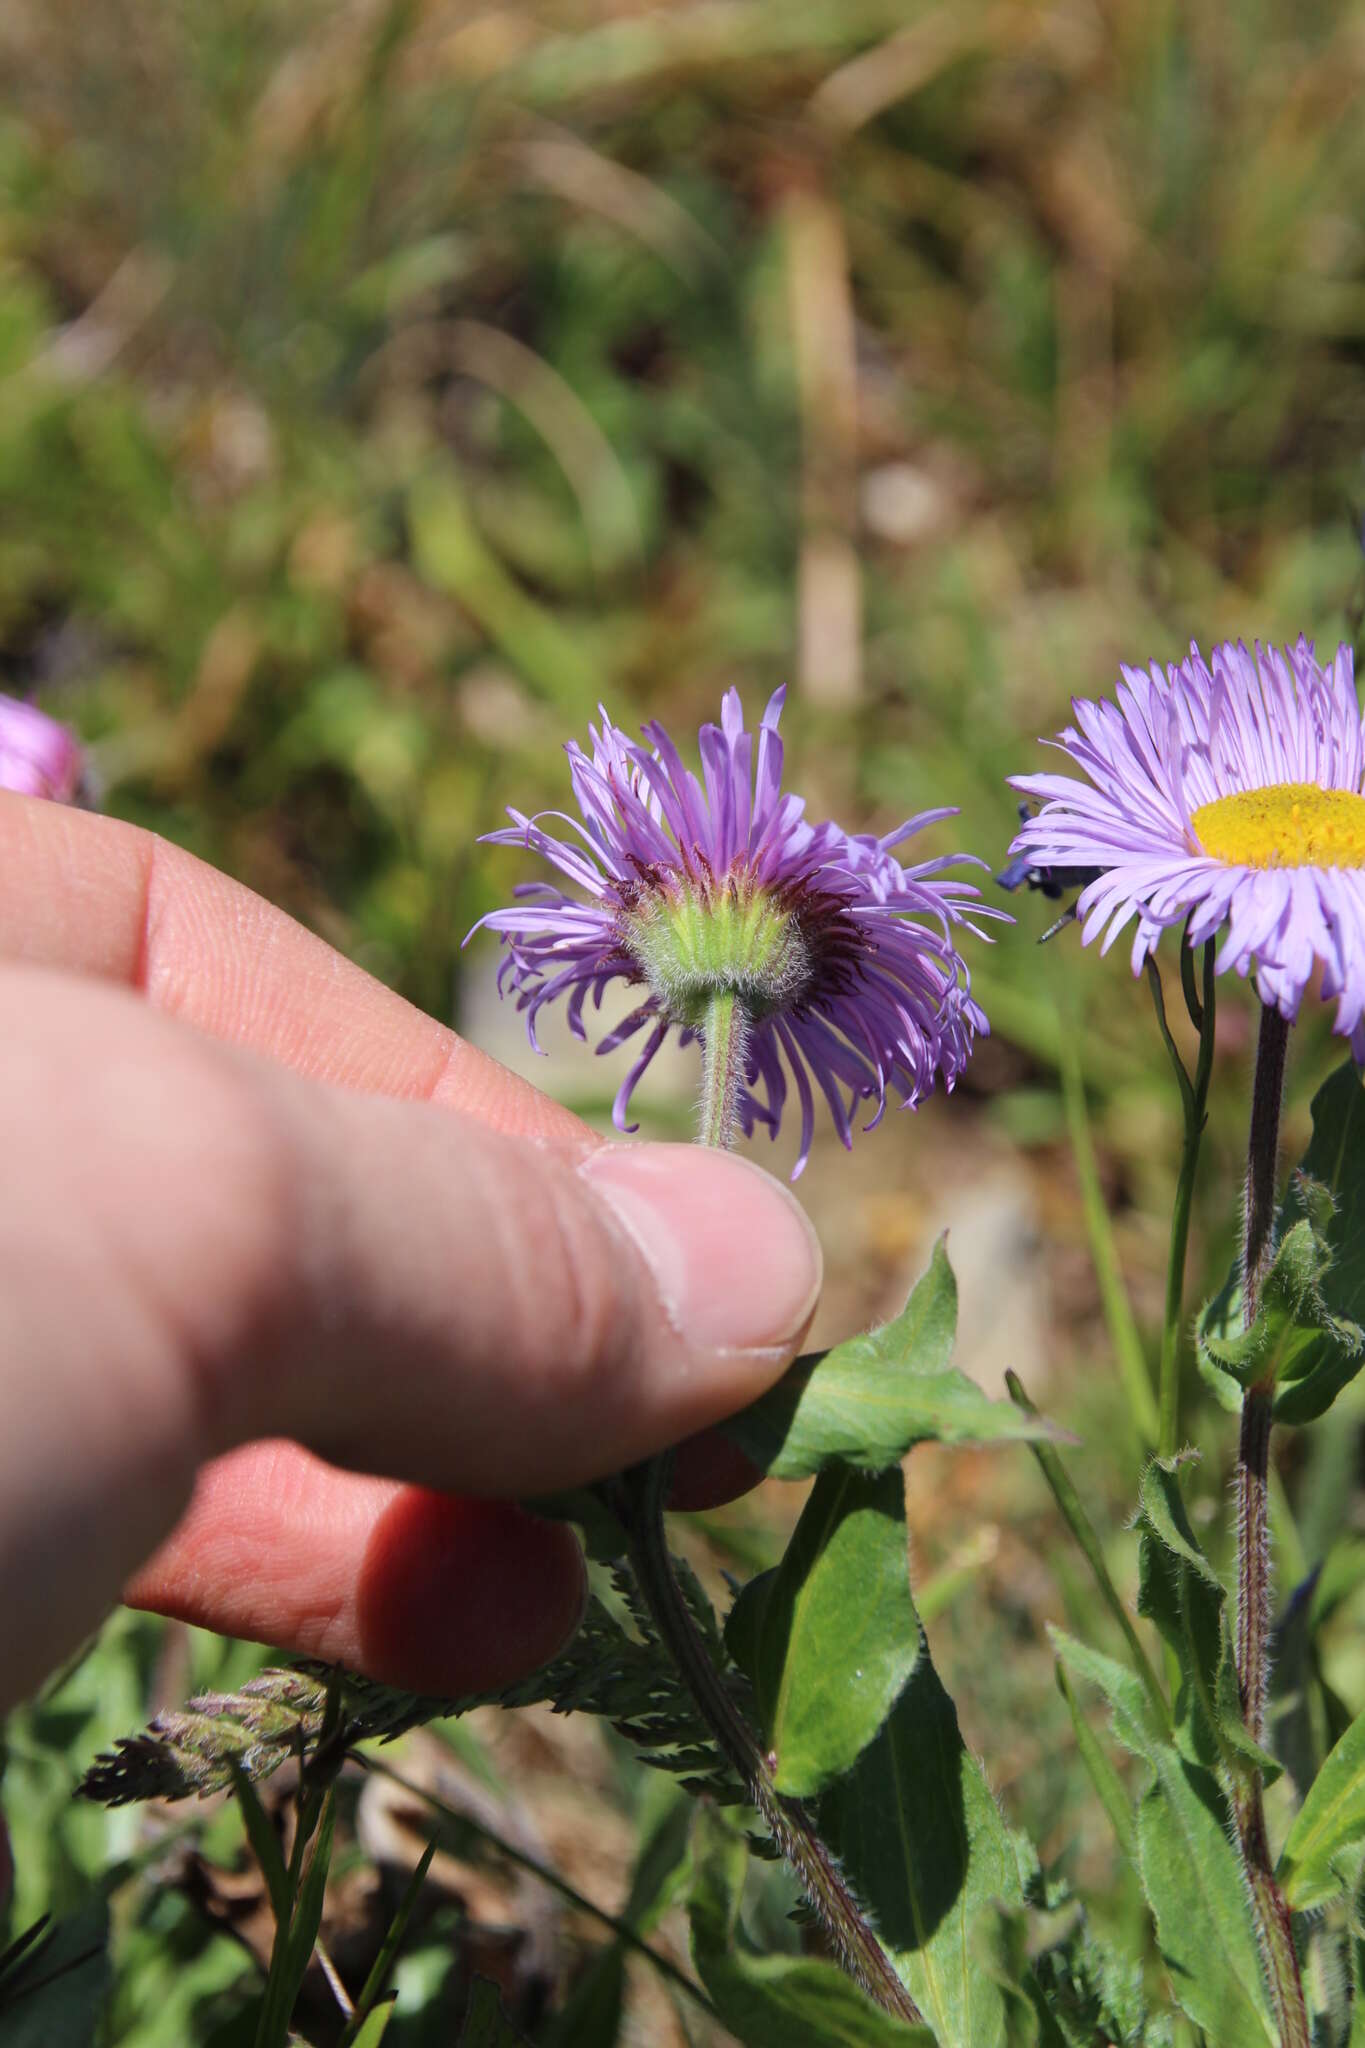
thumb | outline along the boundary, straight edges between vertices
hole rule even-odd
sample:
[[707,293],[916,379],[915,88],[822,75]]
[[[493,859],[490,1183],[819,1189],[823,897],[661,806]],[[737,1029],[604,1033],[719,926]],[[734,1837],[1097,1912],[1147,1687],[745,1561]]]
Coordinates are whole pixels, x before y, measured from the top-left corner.
[[619,1468],[732,1412],[767,1386],[794,1351],[819,1289],[819,1248],[794,1198],[748,1163],[687,1147],[553,1143],[508,1136],[441,1107],[348,1094],[205,1037],[123,992],[30,968],[0,969],[0,1118],[9,1170],[0,1181],[0,1351],[8,1427],[0,1438],[0,1584],[23,1656],[20,1688],[53,1661],[172,1527],[204,1462],[253,1439],[284,1436],[356,1471],[492,1498],[535,1493]]
[[614,1471],[731,1413],[761,1393],[791,1358],[814,1308],[820,1277],[820,1249],[800,1207],[784,1188],[742,1159],[685,1145],[551,1143],[501,1135],[458,1115],[309,1088],[290,1079],[280,1117],[300,1207],[290,1325],[279,1334],[272,1425],[332,1459],[477,1494],[528,1494]]
[[261,1436],[289,1436],[336,1463],[445,1489],[495,1496],[526,1495],[618,1469],[731,1413],[767,1387],[792,1355],[812,1313],[820,1278],[819,1244],[792,1194],[744,1160],[697,1147],[513,1137],[443,1107],[347,1093],[203,1036],[124,993],[29,968],[0,973],[0,1111],[13,1169],[0,1188],[0,1344],[27,1447],[12,1435],[0,1467],[41,1495],[54,1465],[93,1517],[108,1480],[129,1545],[206,1458]]

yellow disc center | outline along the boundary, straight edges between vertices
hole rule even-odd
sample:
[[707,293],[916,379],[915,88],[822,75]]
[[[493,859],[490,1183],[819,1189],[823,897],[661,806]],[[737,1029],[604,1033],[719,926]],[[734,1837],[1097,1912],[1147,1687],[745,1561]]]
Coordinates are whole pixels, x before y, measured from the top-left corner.
[[1230,865],[1264,868],[1303,867],[1365,867],[1365,795],[1338,789],[1323,790],[1311,784],[1286,784],[1239,792],[1205,804],[1191,814],[1191,824],[1206,854]]

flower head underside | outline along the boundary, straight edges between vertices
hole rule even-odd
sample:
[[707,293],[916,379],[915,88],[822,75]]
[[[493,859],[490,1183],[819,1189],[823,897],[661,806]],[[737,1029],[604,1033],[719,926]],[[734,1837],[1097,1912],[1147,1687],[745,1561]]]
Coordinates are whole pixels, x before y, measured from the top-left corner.
[[892,849],[949,811],[926,812],[881,839],[806,820],[803,800],[781,789],[783,748],[778,729],[784,691],[772,697],[756,734],[746,730],[737,691],[724,698],[721,722],[700,732],[701,777],[691,772],[661,724],[646,725],[644,745],[632,741],[603,714],[587,753],[574,742],[566,748],[579,816],[509,812],[513,824],[487,836],[496,843],[529,847],[548,861],[577,893],[550,882],[523,884],[516,904],[483,919],[506,943],[499,983],[525,1011],[533,1045],[539,1010],[563,997],[573,1034],[585,1038],[584,1010],[616,980],[641,989],[641,1003],[596,1047],[600,1054],[642,1038],[616,1099],[613,1119],[625,1130],[633,1089],[671,1031],[684,1043],[700,1035],[711,997],[729,991],[743,1011],[747,1024],[745,1082],[737,1112],[746,1135],[761,1124],[776,1136],[791,1084],[801,1111],[800,1173],[813,1139],[817,1087],[846,1145],[859,1101],[873,1103],[875,1124],[892,1092],[912,1106],[940,1080],[951,1090],[986,1022],[953,939],[959,928],[991,915],[971,884],[944,876],[960,855],[903,867]]

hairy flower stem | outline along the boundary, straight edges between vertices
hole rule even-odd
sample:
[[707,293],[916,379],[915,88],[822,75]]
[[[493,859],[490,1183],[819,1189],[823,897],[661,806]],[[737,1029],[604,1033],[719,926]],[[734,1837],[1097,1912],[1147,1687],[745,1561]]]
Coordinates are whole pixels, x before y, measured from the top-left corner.
[[631,1563],[654,1624],[726,1759],[738,1773],[824,1927],[844,1968],[882,2009],[912,2024],[923,2025],[923,2017],[858,1907],[804,1805],[776,1790],[772,1763],[731,1698],[692,1617],[673,1570],[664,1532],[663,1513],[671,1471],[671,1455],[665,1454],[623,1476],[613,1504],[629,1530]]
[[[1258,1745],[1263,1740],[1271,1621],[1268,1520],[1269,1449],[1273,1409],[1273,1380],[1253,1384],[1244,1394],[1236,1476],[1238,1584],[1236,1659],[1243,1718],[1249,1734]],[[1274,1876],[1265,1824],[1261,1772],[1248,1762],[1233,1787],[1233,1808],[1240,1848],[1283,2048],[1309,2048],[1310,2034],[1289,1909]],[[1289,1025],[1275,1008],[1263,1004],[1255,1070],[1248,1151],[1242,1272],[1244,1327],[1251,1327],[1258,1311],[1262,1286],[1273,1257],[1278,1135]]]
[[[803,1803],[779,1793],[774,1780],[774,1765],[729,1694],[681,1592],[668,1551],[663,1517],[672,1470],[672,1454],[665,1453],[628,1472],[612,1486],[612,1506],[629,1533],[631,1565],[653,1623],[726,1760],[736,1771],[815,1910],[844,1968],[881,2008],[913,2025],[924,2020],[850,1892]],[[725,1148],[734,1142],[750,1022],[734,993],[719,991],[709,998],[702,1027],[705,1054],[699,1142]]]
[[721,989],[709,995],[701,1028],[704,1055],[700,1143],[727,1150],[733,1143],[737,1132],[738,1105],[749,1039],[750,1020],[734,991]]

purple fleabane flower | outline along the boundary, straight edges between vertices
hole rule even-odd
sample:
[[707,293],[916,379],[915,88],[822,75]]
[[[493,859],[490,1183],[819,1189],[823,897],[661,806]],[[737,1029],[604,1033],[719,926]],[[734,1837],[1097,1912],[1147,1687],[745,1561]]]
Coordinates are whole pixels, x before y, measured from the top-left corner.
[[27,702],[0,695],[0,789],[66,802],[74,801],[79,793],[85,768],[83,750],[68,729]]
[[1180,666],[1123,669],[1116,702],[1074,700],[1076,721],[1056,742],[1088,776],[1088,783],[1055,774],[1012,778],[1013,786],[1044,804],[1010,846],[1042,869],[1098,868],[1078,900],[1085,944],[1103,932],[1102,952],[1136,916],[1131,965],[1138,972],[1165,928],[1188,918],[1192,946],[1225,929],[1216,969],[1255,973],[1261,999],[1292,1021],[1317,966],[1326,998],[1338,1001],[1335,1027],[1365,1059],[1365,744],[1350,647],[1342,646],[1326,669],[1303,638],[1291,649],[1219,645],[1206,665],[1196,645]]
[[774,694],[756,735],[746,731],[738,692],[724,697],[721,722],[700,732],[702,781],[690,772],[661,724],[644,727],[649,746],[634,743],[603,714],[589,754],[569,743],[570,776],[581,819],[551,812],[568,830],[560,837],[513,809],[513,826],[488,835],[492,842],[531,847],[577,887],[578,897],[549,882],[521,885],[522,904],[485,917],[507,946],[498,981],[526,1013],[532,1045],[539,1009],[564,996],[570,1029],[584,1039],[584,1006],[617,980],[643,988],[644,1000],[596,1049],[603,1054],[646,1034],[616,1097],[613,1120],[624,1131],[632,1092],[671,1029],[685,1042],[705,1037],[708,1005],[728,993],[742,1017],[742,1082],[733,1109],[746,1135],[761,1123],[775,1137],[792,1077],[801,1111],[800,1173],[814,1132],[814,1079],[847,1146],[858,1101],[875,1103],[875,1125],[892,1089],[911,1107],[940,1079],[950,1090],[967,1061],[975,1033],[989,1030],[953,941],[954,927],[977,928],[967,913],[991,917],[972,885],[940,876],[960,855],[903,867],[890,850],[950,810],[928,811],[881,839],[805,820],[803,800],[781,791],[783,749],[777,729],[785,691]]

